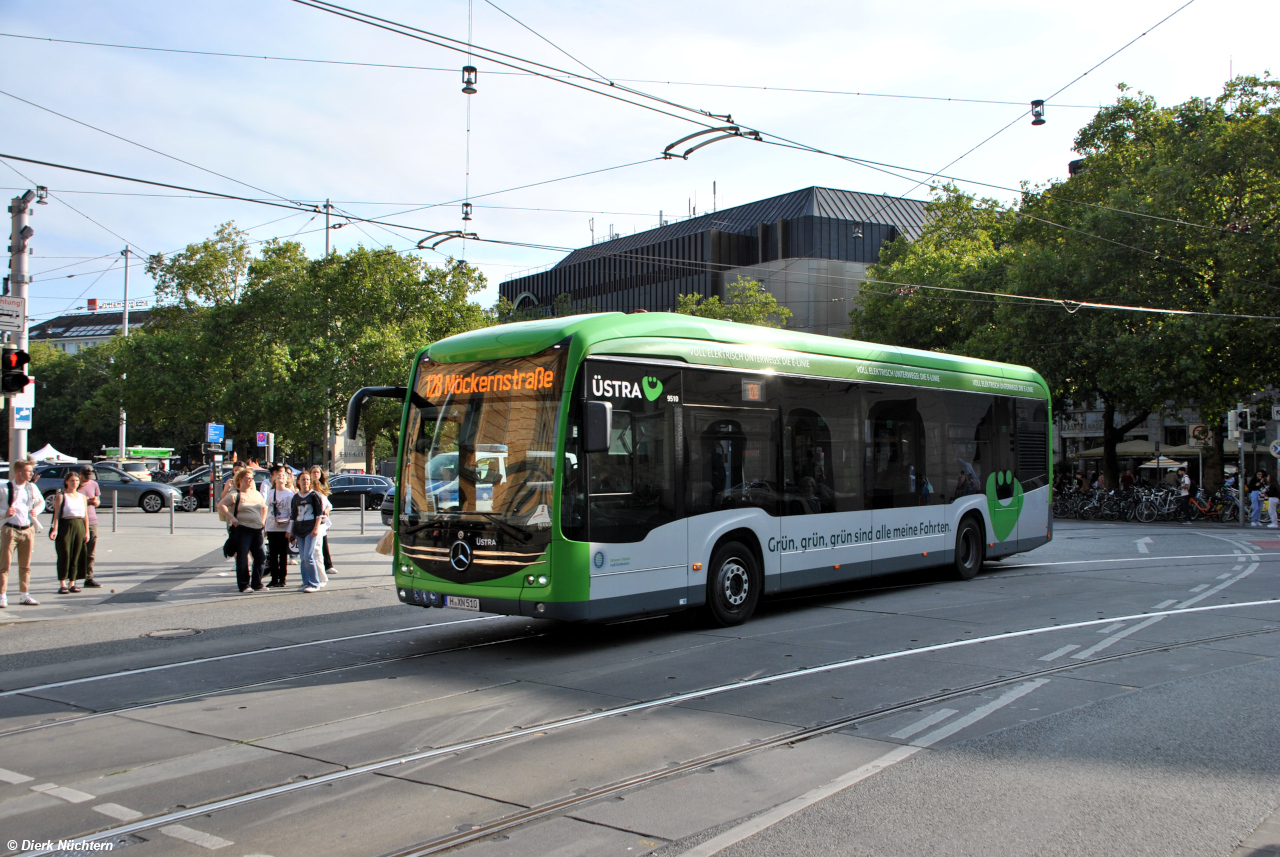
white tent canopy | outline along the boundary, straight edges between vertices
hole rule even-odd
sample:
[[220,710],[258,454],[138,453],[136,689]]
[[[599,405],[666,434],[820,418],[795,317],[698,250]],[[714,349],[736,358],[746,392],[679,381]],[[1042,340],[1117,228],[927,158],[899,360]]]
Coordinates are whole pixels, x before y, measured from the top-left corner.
[[31,458],[38,462],[52,461],[55,462],[77,462],[75,457],[66,455],[58,451],[49,444],[46,444],[43,448],[31,454]]

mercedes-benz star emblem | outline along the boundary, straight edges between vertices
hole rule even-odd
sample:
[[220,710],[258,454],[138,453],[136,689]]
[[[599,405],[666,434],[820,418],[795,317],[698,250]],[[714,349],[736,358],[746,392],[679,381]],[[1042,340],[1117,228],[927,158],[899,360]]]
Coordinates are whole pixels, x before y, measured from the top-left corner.
[[450,551],[450,562],[453,568],[459,572],[466,571],[469,567],[472,561],[472,551],[470,546],[466,542],[459,540],[454,543]]

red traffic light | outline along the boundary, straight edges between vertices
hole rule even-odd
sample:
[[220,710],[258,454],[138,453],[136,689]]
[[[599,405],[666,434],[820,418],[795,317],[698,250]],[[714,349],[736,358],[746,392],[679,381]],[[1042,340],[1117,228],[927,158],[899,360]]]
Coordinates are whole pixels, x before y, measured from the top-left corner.
[[26,368],[30,361],[29,353],[14,346],[5,346],[0,354],[0,393],[7,395],[23,392],[30,380],[26,372]]

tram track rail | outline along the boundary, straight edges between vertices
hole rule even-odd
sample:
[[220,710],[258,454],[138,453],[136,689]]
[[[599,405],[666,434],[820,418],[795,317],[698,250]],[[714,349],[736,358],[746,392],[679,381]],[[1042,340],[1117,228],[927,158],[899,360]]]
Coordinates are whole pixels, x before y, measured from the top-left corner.
[[[290,782],[71,837],[63,841],[85,843],[131,834],[366,774],[387,774],[397,766],[465,752],[618,716],[695,701],[730,692],[827,673],[858,666],[983,644],[1159,616],[1195,615],[1226,610],[1280,605],[1280,598],[1158,611],[1021,630],[848,659],[714,686],[519,727],[406,755],[369,762],[296,782]],[[1280,625],[1162,644],[1013,675],[866,711],[813,727],[795,730],[758,743],[721,752],[657,771],[652,771],[566,799],[505,816],[488,824],[393,853],[394,857],[416,857],[456,847],[629,789],[773,747],[798,742],[923,705],[927,705],[1026,680],[1136,656],[1280,631]],[[52,852],[41,850],[25,852],[21,857],[38,857]]]

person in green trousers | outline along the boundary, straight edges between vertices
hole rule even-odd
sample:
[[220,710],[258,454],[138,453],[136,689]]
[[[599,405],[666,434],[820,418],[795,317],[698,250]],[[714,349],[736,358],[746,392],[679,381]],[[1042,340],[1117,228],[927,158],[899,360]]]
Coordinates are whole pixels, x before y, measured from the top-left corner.
[[57,560],[57,571],[60,584],[59,595],[82,591],[77,581],[84,573],[81,561],[89,536],[87,525],[88,498],[79,492],[80,478],[78,473],[71,471],[64,478],[64,489],[58,492],[53,501],[53,522],[49,534],[50,539],[55,541]]

